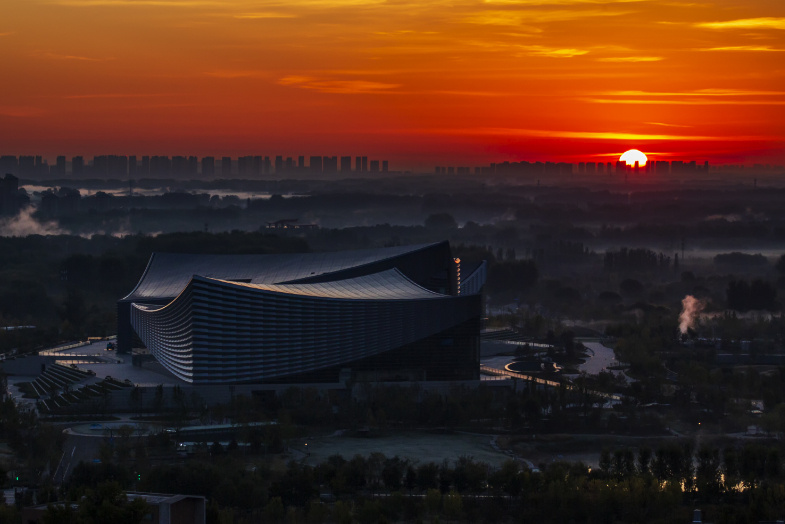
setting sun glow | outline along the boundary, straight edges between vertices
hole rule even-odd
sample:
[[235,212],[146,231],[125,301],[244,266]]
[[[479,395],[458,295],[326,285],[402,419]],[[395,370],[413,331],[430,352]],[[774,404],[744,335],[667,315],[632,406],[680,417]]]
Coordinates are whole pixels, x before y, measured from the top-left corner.
[[647,162],[647,158],[645,154],[640,151],[636,149],[632,149],[627,151],[621,155],[620,160],[624,162],[629,166],[634,166],[637,161],[640,167],[645,166]]

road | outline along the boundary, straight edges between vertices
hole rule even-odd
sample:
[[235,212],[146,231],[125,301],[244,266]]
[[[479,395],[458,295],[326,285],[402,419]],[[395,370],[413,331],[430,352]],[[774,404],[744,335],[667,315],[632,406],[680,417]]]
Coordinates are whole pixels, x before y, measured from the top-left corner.
[[92,462],[99,459],[101,445],[105,442],[104,437],[79,435],[73,434],[66,430],[66,438],[63,448],[64,451],[61,459],[53,475],[53,480],[54,484],[58,485],[65,481],[72,472],[74,467],[81,461],[88,462]]

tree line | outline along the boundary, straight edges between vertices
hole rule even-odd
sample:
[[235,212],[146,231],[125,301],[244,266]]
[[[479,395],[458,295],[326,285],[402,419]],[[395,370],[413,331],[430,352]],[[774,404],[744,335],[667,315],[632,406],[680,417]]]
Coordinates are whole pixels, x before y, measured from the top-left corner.
[[[694,507],[702,508],[707,521],[752,522],[781,518],[785,500],[781,451],[778,446],[751,444],[721,448],[684,440],[661,444],[656,448],[604,450],[597,469],[581,463],[554,462],[531,469],[511,458],[496,468],[465,455],[451,461],[420,463],[396,456],[374,453],[346,458],[337,454],[312,467],[293,460],[282,470],[262,461],[249,468],[237,451],[220,453],[206,460],[155,466],[143,469],[107,464],[78,464],[63,490],[69,500],[83,500],[86,495],[113,491],[106,484],[115,482],[120,488],[142,491],[199,494],[208,498],[208,522],[380,522],[440,520],[455,522],[685,522]],[[118,497],[117,504],[128,512],[127,502]],[[57,507],[51,508],[52,515],[59,515]]]

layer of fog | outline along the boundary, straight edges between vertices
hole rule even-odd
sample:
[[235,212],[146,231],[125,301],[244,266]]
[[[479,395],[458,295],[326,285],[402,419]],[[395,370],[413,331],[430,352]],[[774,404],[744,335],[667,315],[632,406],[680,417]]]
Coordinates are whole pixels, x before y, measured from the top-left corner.
[[[129,220],[125,220],[120,226],[111,230],[96,228],[89,231],[84,231],[77,234],[67,229],[62,228],[56,221],[39,219],[34,216],[36,209],[33,205],[22,209],[16,216],[0,218],[0,237],[23,237],[31,235],[51,236],[60,235],[74,235],[86,238],[90,238],[95,235],[106,235],[120,238],[134,233],[131,229]],[[146,236],[158,236],[162,231],[146,232]]]
[[11,217],[0,219],[0,236],[9,237],[21,237],[31,235],[41,235],[45,236],[67,234],[68,232],[60,227],[55,221],[42,221],[37,219],[32,216],[35,210],[33,207],[28,207],[21,210],[18,215]]
[[[241,191],[225,189],[208,189],[188,190],[166,187],[145,188],[133,187],[133,195],[140,196],[158,196],[169,193],[206,194],[222,198],[227,197],[236,197],[243,201],[249,199],[256,200],[263,200],[270,199],[273,194],[266,192]],[[67,187],[78,190],[82,197],[92,196],[101,192],[117,197],[125,197],[129,195],[129,188],[118,187],[103,189],[90,188],[77,185]],[[39,201],[40,195],[48,191],[57,192],[60,187],[26,184],[19,187]],[[304,196],[296,194],[283,194],[282,198],[294,198]]]

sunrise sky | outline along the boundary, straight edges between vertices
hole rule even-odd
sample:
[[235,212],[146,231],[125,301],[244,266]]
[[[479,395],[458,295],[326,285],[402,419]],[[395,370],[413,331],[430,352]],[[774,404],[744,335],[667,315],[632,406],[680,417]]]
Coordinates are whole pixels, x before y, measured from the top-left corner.
[[363,155],[391,159],[391,169],[425,167],[436,164],[473,165],[505,160],[615,160],[625,149],[640,148],[653,160],[692,159],[715,163],[785,163],[785,0],[499,0],[407,1],[345,0],[263,1],[241,0],[4,0],[0,8],[0,154],[66,154]]

